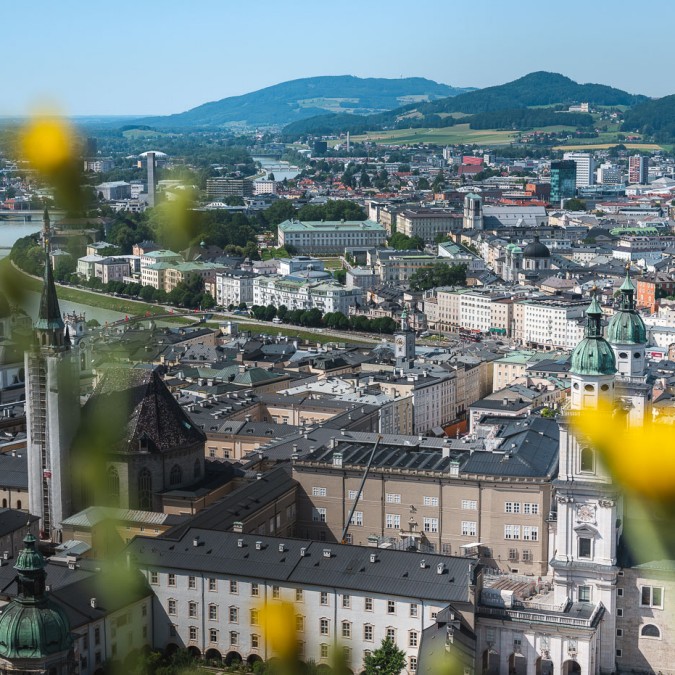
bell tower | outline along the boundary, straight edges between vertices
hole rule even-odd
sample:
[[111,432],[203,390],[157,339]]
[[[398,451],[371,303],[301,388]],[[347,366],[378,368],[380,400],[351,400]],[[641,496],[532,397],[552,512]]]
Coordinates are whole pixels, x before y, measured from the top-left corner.
[[50,261],[51,231],[49,215],[45,208],[42,237],[45,251],[45,265],[43,287],[37,320],[34,325],[34,346],[25,353],[26,390],[28,483],[30,513],[39,516],[41,538],[60,541],[60,527],[62,520],[70,515],[71,495],[69,454],[72,441],[79,425],[80,413],[79,390],[79,374],[70,343],[65,334]]
[[572,390],[568,412],[560,420],[560,450],[558,478],[554,481],[555,501],[555,551],[551,563],[556,604],[575,603],[582,609],[595,612],[601,602],[605,612],[599,627],[600,635],[596,669],[602,672],[613,672],[615,663],[614,643],[615,633],[615,588],[618,570],[616,558],[622,512],[622,497],[592,446],[571,427],[571,421],[583,410],[614,404],[616,364],[613,350],[602,334],[601,309],[595,295],[588,309],[585,336],[573,351],[570,371]]
[[415,333],[409,327],[407,311],[405,308],[401,315],[401,328],[394,334],[395,354],[397,367],[407,369],[411,367],[415,358]]

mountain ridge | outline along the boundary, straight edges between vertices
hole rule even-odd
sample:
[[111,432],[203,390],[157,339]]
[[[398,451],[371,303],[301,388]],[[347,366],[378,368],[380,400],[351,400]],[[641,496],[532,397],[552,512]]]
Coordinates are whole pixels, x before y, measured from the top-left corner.
[[421,77],[407,78],[360,78],[350,75],[301,78],[280,83],[244,94],[208,102],[183,112],[170,115],[138,118],[136,123],[158,127],[208,127],[284,125],[294,121],[337,111],[353,114],[357,112],[368,114],[386,111],[420,99],[431,101],[468,92],[471,88],[456,88]]

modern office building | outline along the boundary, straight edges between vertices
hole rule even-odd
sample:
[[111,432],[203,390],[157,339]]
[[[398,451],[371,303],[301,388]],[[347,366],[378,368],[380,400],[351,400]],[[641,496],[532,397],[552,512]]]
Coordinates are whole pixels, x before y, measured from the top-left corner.
[[220,177],[207,179],[206,191],[209,198],[220,200],[230,196],[251,197],[254,193],[254,185],[252,180],[247,179],[224,178]]
[[593,156],[589,153],[569,152],[563,155],[564,160],[574,161],[576,165],[576,187],[587,187],[595,184],[595,161]]
[[575,162],[571,160],[564,160],[562,161],[552,162],[550,174],[551,178],[551,195],[550,199],[552,204],[559,204],[564,200],[574,197],[576,190],[576,178],[577,166]]

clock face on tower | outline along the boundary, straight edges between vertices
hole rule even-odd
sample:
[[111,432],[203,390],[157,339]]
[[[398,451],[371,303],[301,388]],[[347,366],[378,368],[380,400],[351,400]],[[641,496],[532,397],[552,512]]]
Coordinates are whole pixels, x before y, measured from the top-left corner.
[[395,342],[397,347],[402,348],[404,348],[403,347],[405,343],[405,339],[401,336],[400,336],[396,338]]

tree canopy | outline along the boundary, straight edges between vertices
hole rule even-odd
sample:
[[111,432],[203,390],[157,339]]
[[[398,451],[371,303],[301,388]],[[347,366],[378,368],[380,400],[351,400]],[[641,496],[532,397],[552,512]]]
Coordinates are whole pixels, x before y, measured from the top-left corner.
[[406,665],[405,652],[398,648],[394,642],[388,637],[383,639],[381,645],[375,650],[366,656],[364,660],[364,672],[368,675],[399,675]]
[[410,278],[410,288],[414,291],[425,291],[435,287],[462,285],[466,285],[466,265],[447,265],[443,263],[437,263],[430,267],[418,270]]

